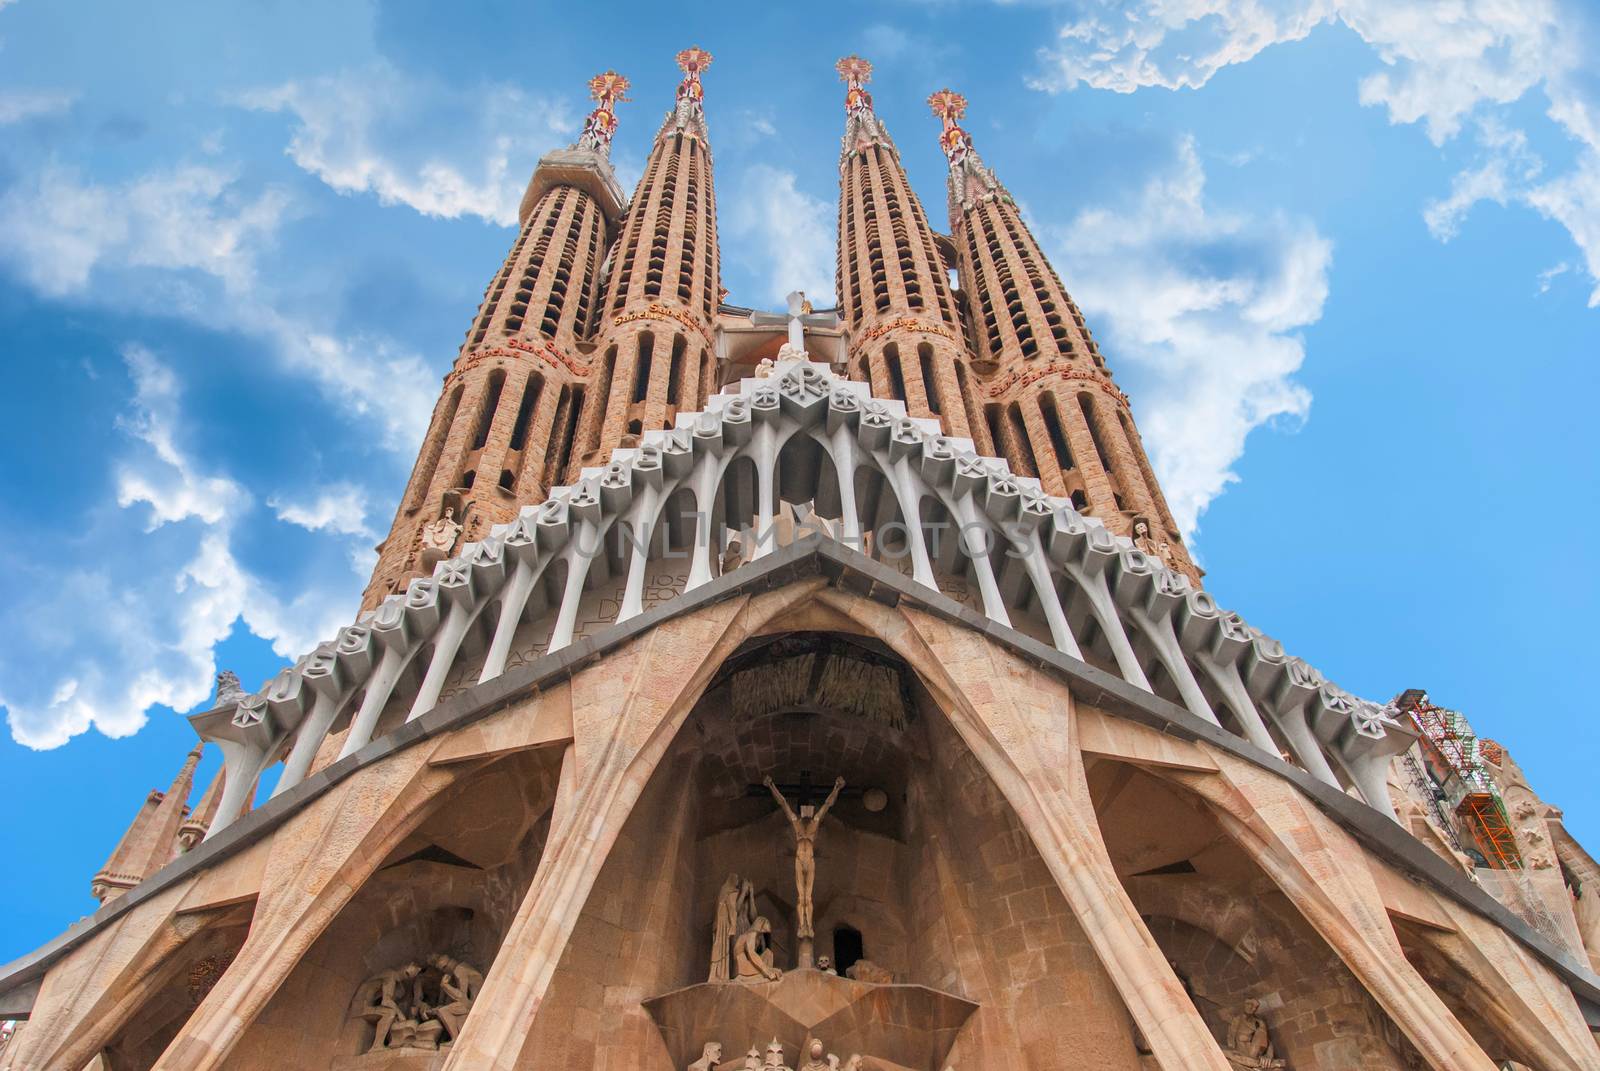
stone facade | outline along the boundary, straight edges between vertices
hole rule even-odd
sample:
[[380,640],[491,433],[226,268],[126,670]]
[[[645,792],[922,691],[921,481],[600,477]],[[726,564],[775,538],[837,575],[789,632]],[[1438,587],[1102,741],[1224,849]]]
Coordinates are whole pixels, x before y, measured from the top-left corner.
[[[224,753],[224,771],[190,811],[195,751],[168,792],[153,794],[98,879],[101,910],[0,973],[0,1016],[28,1021],[0,1050],[0,1071],[247,1071],[822,1068],[1000,1071],[1304,1069],[1600,1069],[1595,893],[1581,888],[1600,871],[1502,751],[1494,758],[1529,872],[1515,895],[1468,871],[1396,770],[1420,739],[1396,709],[1348,694],[1199,588],[1124,408],[1054,274],[941,95],[957,244],[931,232],[865,91],[865,61],[841,61],[849,92],[841,201],[841,324],[804,308],[769,317],[721,304],[701,76],[711,57],[694,48],[679,55],[686,76],[630,206],[608,199],[604,156],[626,80],[608,71],[579,145],[540,161],[516,244],[473,325],[356,621],[251,694],[224,689],[191,723]],[[1040,471],[1035,431],[1053,397],[1076,462]],[[1020,438],[971,405],[996,383],[1026,412]],[[967,311],[985,298],[1022,308],[990,328]],[[1084,375],[1004,378],[1043,359]],[[1060,379],[1092,384],[1093,407],[1052,391]],[[278,766],[271,797],[252,807],[257,780]]]

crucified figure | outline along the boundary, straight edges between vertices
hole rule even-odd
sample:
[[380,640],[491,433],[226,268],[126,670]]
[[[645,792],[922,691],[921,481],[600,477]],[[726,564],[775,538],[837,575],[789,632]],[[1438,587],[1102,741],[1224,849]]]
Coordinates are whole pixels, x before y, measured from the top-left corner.
[[802,805],[798,817],[769,776],[764,779],[764,783],[778,803],[789,822],[795,837],[795,874],[797,890],[797,937],[806,941],[814,936],[812,921],[812,897],[815,873],[815,842],[819,825],[838,797],[845,784],[843,777],[837,777],[831,792],[822,806],[814,812],[810,805]]

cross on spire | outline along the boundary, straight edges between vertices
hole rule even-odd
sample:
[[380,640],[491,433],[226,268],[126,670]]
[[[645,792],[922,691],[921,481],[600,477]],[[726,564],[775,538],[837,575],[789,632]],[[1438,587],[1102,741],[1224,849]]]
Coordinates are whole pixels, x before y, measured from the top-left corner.
[[953,166],[973,147],[971,136],[958,123],[966,112],[967,100],[961,95],[946,87],[930,95],[927,102],[933,114],[941,120],[942,128],[939,140],[941,148]]
[[608,70],[591,78],[588,83],[591,98],[597,102],[597,106],[587,117],[582,134],[577,144],[578,148],[590,149],[604,155],[608,155],[610,145],[617,126],[617,120],[614,110],[615,103],[629,101],[625,94],[630,86],[629,78],[612,70]]

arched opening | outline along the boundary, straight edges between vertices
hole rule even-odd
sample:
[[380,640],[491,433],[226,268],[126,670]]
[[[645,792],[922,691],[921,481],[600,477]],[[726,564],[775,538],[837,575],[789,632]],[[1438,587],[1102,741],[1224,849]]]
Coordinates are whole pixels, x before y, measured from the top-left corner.
[[[792,1058],[807,1038],[803,1012],[783,1012],[786,992],[809,993],[842,1011],[816,1032],[833,1052],[861,1052],[871,1066],[1077,1071],[1086,1052],[1112,1067],[1137,1068],[1133,1036],[1122,1003],[1015,812],[909,666],[875,640],[819,630],[753,638],[718,668],[652,772],[579,915],[517,1065],[520,1069],[617,1063],[662,1071],[691,1064],[714,1038],[733,1056],[776,1037]],[[817,821],[809,916],[814,938],[803,936],[793,822]],[[747,933],[751,957],[802,982],[796,990],[710,979],[753,969],[738,950]],[[800,965],[807,953],[832,958],[837,980]],[[871,1016],[842,1012],[869,985]]]
[[1204,800],[1155,771],[1112,759],[1092,758],[1087,766],[1088,784],[1100,830],[1118,877],[1158,947],[1180,977],[1198,1014],[1225,1049],[1230,1031],[1253,1001],[1276,1056],[1292,1067],[1383,1069],[1419,1066],[1405,1061],[1414,1054],[1357,978],[1250,854],[1230,837]]
[[[227,1059],[230,1071],[291,1071],[376,1065],[422,1056],[449,1042],[471,1004],[470,991],[490,969],[539,862],[547,837],[561,761],[559,747],[515,753],[471,775],[436,797],[317,939],[241,1038]],[[451,1000],[446,984],[470,992],[465,1002]]]
[[832,931],[833,947],[832,962],[835,969],[842,974],[848,974],[851,967],[866,957],[862,933],[851,926],[839,926]]

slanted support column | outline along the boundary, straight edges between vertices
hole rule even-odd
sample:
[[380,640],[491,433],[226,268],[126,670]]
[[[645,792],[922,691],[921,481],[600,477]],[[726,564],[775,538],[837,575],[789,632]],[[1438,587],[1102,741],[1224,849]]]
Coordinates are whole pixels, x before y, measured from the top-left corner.
[[[947,710],[952,725],[1013,808],[1163,1071],[1228,1071],[1230,1065],[1143,922],[1116,873],[1100,831],[1079,749],[1073,699],[1064,685],[1040,675],[974,633],[952,628],[924,613],[863,606],[858,602],[849,608],[874,619],[870,626],[876,634],[902,636],[895,647],[922,673]],[[843,608],[842,599],[828,592],[820,597]],[[892,623],[912,624],[911,639]]]
[[1151,769],[1188,787],[1209,803],[1227,835],[1252,857],[1437,1071],[1495,1071],[1495,1066],[1404,956],[1364,853],[1355,840],[1282,778],[1264,777],[1240,760],[1213,750],[1222,774],[1203,776]]

